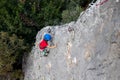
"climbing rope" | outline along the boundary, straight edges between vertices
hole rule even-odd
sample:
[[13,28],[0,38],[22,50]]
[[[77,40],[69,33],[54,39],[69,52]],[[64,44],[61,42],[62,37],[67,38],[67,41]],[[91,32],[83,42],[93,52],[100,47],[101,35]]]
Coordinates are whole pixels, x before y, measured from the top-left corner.
[[53,30],[50,28],[48,28],[47,32],[52,35],[52,40],[50,40],[50,46],[53,45],[54,45],[53,38],[55,37],[53,37],[55,33],[54,30]]
[[95,5],[97,6],[102,5],[109,0],[104,0],[99,3]]
[[[87,12],[88,8],[89,8],[94,4],[95,0],[93,0],[86,9],[80,16],[80,18]],[[104,1],[99,1],[101,2],[95,5],[97,6],[102,5],[108,1],[109,0],[102,0]]]
[[93,5],[95,1],[96,0],[92,0],[92,1],[86,9],[80,16],[80,18],[86,13],[87,9],[91,7],[91,5]]

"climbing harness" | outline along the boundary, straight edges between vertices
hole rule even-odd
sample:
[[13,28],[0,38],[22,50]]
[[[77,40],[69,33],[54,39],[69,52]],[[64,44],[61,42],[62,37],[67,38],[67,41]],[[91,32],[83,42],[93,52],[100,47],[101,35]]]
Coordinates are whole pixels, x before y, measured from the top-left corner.
[[47,56],[49,53],[49,52],[46,47],[44,50],[40,52],[43,56]]

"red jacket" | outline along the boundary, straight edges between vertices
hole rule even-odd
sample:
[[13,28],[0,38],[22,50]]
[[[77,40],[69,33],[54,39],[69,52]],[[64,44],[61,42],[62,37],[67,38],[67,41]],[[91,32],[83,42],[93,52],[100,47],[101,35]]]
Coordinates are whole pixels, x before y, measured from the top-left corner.
[[44,50],[48,45],[47,41],[43,39],[39,44],[39,46],[40,50]]

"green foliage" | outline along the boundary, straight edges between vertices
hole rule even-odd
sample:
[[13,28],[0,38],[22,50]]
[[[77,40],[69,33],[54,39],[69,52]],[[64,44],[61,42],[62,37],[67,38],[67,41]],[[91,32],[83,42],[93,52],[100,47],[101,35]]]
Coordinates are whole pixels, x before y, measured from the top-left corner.
[[[40,10],[44,13],[43,17],[44,16],[43,20],[45,21],[45,25],[49,25],[56,24],[55,21],[52,20],[56,20],[58,18],[59,20],[60,16],[60,13],[59,15],[60,11],[59,8],[55,8],[58,7],[54,5],[52,1],[48,2],[50,3],[46,3],[47,6],[44,7]],[[59,22],[59,21],[58,20],[58,22]]]
[[11,72],[15,71],[13,69],[13,64],[16,63],[16,59],[18,59],[20,54],[24,54],[22,53],[21,52],[21,51],[26,49],[26,48],[24,45],[23,47],[24,41],[23,39],[19,39],[15,34],[10,35],[6,32],[0,32],[0,75],[6,75],[10,72]]
[[30,18],[29,19],[28,22],[31,18],[33,24],[39,29],[40,29],[45,26],[48,25],[54,25],[59,23],[61,19],[61,13],[60,15],[61,11],[62,3],[65,1],[57,0],[58,1],[54,0],[40,0],[42,1],[36,0],[34,1],[28,0],[25,2],[30,4],[25,4],[24,8],[25,6],[25,12],[23,14],[27,15],[25,16]]
[[68,22],[77,20],[77,18],[78,18],[80,14],[83,10],[82,6],[79,5],[81,1],[82,0],[69,0],[69,2],[67,2],[67,5],[65,10],[63,10],[62,15],[62,23],[68,23]]
[[68,22],[77,20],[77,19],[79,16],[81,11],[82,11],[84,10],[80,7],[79,6],[75,7],[73,9],[69,10],[64,10],[62,14],[62,23],[68,23]]
[[11,75],[11,79],[16,79],[23,80],[23,76],[24,78],[22,71],[20,70],[16,70],[9,75]]
[[5,3],[1,4],[5,6],[1,6],[0,9],[0,20],[2,27],[1,25],[0,30],[8,31],[9,30],[11,32],[17,32],[18,29],[20,29],[15,27],[22,27],[19,25],[21,25],[20,21],[19,14],[22,10],[24,8],[20,7],[23,6],[19,4],[15,1],[5,0],[3,1],[4,0],[0,1],[0,3],[3,2]]

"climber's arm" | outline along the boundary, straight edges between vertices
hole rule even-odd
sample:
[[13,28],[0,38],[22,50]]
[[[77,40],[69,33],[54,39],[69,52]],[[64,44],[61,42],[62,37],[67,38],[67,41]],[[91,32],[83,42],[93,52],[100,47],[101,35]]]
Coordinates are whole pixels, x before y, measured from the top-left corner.
[[52,46],[49,46],[48,44],[47,48],[56,48],[56,45]]

